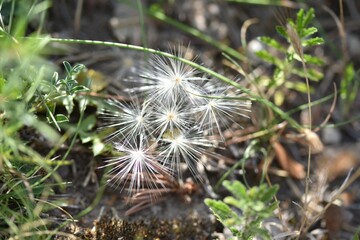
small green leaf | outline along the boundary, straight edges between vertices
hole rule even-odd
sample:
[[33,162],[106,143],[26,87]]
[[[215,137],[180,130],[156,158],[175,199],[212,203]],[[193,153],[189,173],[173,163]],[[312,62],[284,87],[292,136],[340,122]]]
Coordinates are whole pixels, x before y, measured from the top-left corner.
[[320,45],[324,43],[324,39],[319,37],[314,37],[316,38],[313,38],[302,41],[302,46],[307,47],[311,46]]
[[[305,82],[292,82],[288,81],[286,82],[285,82],[284,86],[289,89],[292,89],[299,92],[303,93],[307,93],[307,86]],[[313,92],[313,88],[310,88],[310,92]]]
[[51,81],[50,81],[52,85],[56,87],[59,83],[59,76],[57,72],[54,72],[53,77],[52,75]]
[[[307,69],[307,76],[310,80],[314,81],[318,81],[322,79],[323,77],[323,73],[315,69]],[[304,78],[305,78],[305,74],[306,75],[303,69],[292,68],[291,71],[292,73]]]
[[105,144],[98,138],[96,137],[95,139],[94,137],[92,149],[94,157],[95,156],[96,156],[100,154],[105,148]]
[[88,103],[88,99],[84,97],[83,97],[78,100],[79,104],[79,108],[80,112],[84,112]]
[[71,73],[72,71],[72,74],[76,73],[75,74],[80,72],[81,71],[86,68],[85,65],[81,64],[76,64],[72,69]]
[[275,28],[278,33],[283,37],[287,39],[288,37],[288,35],[285,27],[283,26],[276,26]]
[[[321,59],[317,57],[306,54],[303,55],[305,62],[305,63],[317,65],[319,66],[324,65],[325,62]],[[300,61],[302,60],[297,58],[295,58]]]
[[72,69],[71,64],[69,62],[65,61],[64,60],[63,64],[67,73],[67,75],[71,75]]
[[315,18],[315,13],[314,8],[310,8],[307,12],[304,18],[303,22],[303,26],[306,27],[312,20],[313,19]]
[[62,114],[56,114],[55,117],[56,122],[59,123],[67,122],[69,121],[68,117]]
[[303,28],[304,28],[304,24],[303,20],[304,16],[304,9],[300,9],[297,14],[296,26],[296,30],[297,29],[299,33],[301,33]]
[[70,93],[73,94],[77,93],[78,92],[82,92],[90,90],[86,87],[82,85],[78,85],[73,87],[72,86]]
[[241,200],[235,199],[235,198],[231,196],[228,196],[224,198],[224,202],[227,204],[231,205],[237,208],[241,209],[245,207],[244,201],[239,201]]
[[70,115],[72,112],[74,107],[74,103],[73,102],[74,96],[72,95],[66,95],[68,96],[63,96],[62,99],[63,106],[66,108],[68,114]]
[[270,37],[264,36],[263,36],[259,38],[260,41],[268,45],[269,46],[274,48],[277,49],[282,52],[286,52],[285,48],[276,40]]
[[281,68],[283,67],[283,64],[281,60],[268,52],[264,50],[259,50],[261,51],[256,52],[256,55],[263,60],[267,62],[275,65]]
[[305,38],[317,32],[318,31],[317,28],[313,27],[308,28],[304,29],[301,35],[300,36],[301,38]]
[[83,131],[89,131],[95,126],[96,122],[96,118],[94,114],[88,116],[81,122],[80,127],[80,129]]
[[223,186],[229,191],[236,197],[239,199],[248,197],[247,196],[246,191],[246,187],[241,182],[237,181],[231,182],[227,180],[226,179],[223,183]]
[[233,214],[232,210],[231,209],[228,205],[221,201],[210,199],[204,199],[205,203],[214,213],[218,220],[222,222],[226,219],[231,217]]
[[267,203],[267,202],[271,201],[278,191],[279,190],[279,186],[277,185],[272,186],[267,188],[265,193],[264,194],[260,199],[260,201]]

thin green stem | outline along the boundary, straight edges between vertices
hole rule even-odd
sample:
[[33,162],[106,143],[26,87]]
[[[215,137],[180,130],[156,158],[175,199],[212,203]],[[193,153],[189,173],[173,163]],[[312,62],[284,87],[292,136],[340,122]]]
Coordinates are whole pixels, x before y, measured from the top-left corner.
[[[240,90],[246,94],[250,97],[270,108],[283,119],[287,121],[291,126],[297,129],[302,129],[301,125],[298,123],[286,113],[270,101],[257,95],[249,90],[238,83],[210,69],[196,63],[190,60],[185,59],[166,52],[134,45],[119,43],[110,42],[102,41],[84,40],[74,39],[70,39],[50,38],[49,41],[51,42],[55,42],[73,44],[80,44],[97,45],[121,48],[144,52],[158,55],[177,60],[182,62],[203,72],[208,74]],[[41,37],[36,39],[42,39]]]

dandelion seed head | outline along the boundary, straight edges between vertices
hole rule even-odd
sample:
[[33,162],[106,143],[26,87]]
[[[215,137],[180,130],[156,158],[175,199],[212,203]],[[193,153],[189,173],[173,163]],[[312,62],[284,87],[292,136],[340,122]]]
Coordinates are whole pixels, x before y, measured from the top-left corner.
[[220,134],[220,135],[223,140],[222,129],[229,128],[229,123],[235,123],[238,116],[248,118],[247,114],[250,110],[249,106],[250,106],[249,102],[235,99],[239,97],[232,92],[231,92],[229,87],[225,88],[220,86],[221,87],[211,86],[211,85],[206,87],[210,90],[204,98],[202,102],[198,102],[198,104],[193,108],[192,113],[196,114],[199,125],[202,129],[207,131],[209,134],[214,135],[215,131]]
[[136,151],[132,151],[128,152],[130,153],[129,155],[132,161],[135,162],[143,162],[145,158],[146,157],[144,152],[140,150],[134,150]]
[[181,78],[183,77],[178,76],[176,77],[175,78],[175,83],[178,85],[180,85],[183,79]]
[[142,189],[157,189],[159,184],[157,184],[159,176],[169,175],[169,170],[157,160],[154,153],[142,134],[138,139],[125,140],[121,142],[114,142],[114,149],[122,154],[121,156],[112,158],[107,160],[107,164],[103,167],[111,166],[113,168],[108,172],[112,177],[108,180],[114,184],[112,185],[121,186],[121,191],[126,187],[130,193],[138,192]]
[[[158,187],[162,177],[166,174],[182,178],[182,166],[186,165],[195,178],[201,180],[199,169],[203,163],[203,155],[210,156],[209,149],[214,147],[213,143],[209,141],[208,137],[216,132],[222,137],[222,130],[229,127],[229,123],[235,123],[239,117],[246,117],[250,109],[250,103],[239,99],[233,99],[242,96],[226,85],[212,81],[205,75],[199,74],[198,70],[175,58],[168,58],[154,54],[147,64],[138,69],[136,78],[131,79],[136,86],[127,90],[133,94],[141,94],[142,103],[135,101],[129,104],[113,100],[107,101],[111,108],[105,111],[102,115],[108,127],[116,129],[108,138],[112,140],[116,151],[121,152],[121,156],[109,159],[104,167],[108,166],[113,168],[109,172],[112,176],[110,182],[116,183],[136,193],[144,189],[154,189]],[[182,57],[182,52],[180,51],[174,55]]]
[[129,103],[123,103],[119,101],[111,99],[107,101],[110,108],[102,111],[101,116],[104,121],[104,126],[101,128],[113,128],[116,130],[107,137],[108,141],[118,138],[123,139],[128,137],[132,138],[137,136],[141,134],[145,134],[151,131],[150,120],[150,105],[145,102],[141,104],[136,101]]

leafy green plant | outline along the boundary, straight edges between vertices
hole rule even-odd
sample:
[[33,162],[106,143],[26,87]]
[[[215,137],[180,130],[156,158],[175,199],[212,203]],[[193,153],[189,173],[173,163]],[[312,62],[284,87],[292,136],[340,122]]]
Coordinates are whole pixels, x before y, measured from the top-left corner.
[[[287,40],[288,44],[287,47],[275,39],[267,36],[259,37],[260,41],[275,50],[278,54],[271,53],[269,50],[261,50],[256,53],[258,57],[267,62],[274,65],[275,69],[271,78],[263,77],[259,78],[258,83],[261,86],[265,86],[270,94],[273,95],[275,103],[278,105],[282,105],[284,101],[286,89],[290,89],[298,91],[302,93],[307,93],[307,88],[306,83],[302,81],[290,81],[296,76],[302,78],[307,77],[313,81],[320,81],[323,77],[323,73],[315,67],[324,65],[324,60],[310,54],[303,53],[303,48],[322,44],[325,41],[321,38],[312,36],[317,32],[317,28],[309,25],[315,17],[314,9],[310,9],[306,11],[302,9],[298,12],[296,20],[288,19],[285,26],[277,26],[276,29],[281,36]],[[304,69],[302,63],[308,65],[306,70]]]
[[340,83],[340,95],[341,113],[345,118],[349,113],[350,109],[358,94],[360,86],[359,75],[360,77],[360,72],[358,71],[356,72],[354,68],[353,64],[348,64],[345,68],[344,74],[342,79]]
[[[67,136],[61,136],[59,124],[69,119],[63,114],[55,114],[55,102],[60,99],[70,98],[85,88],[76,83],[75,76],[81,70],[81,66],[71,67],[68,63],[64,63],[68,74],[64,79],[58,79],[54,65],[43,57],[43,50],[47,48],[48,38],[44,37],[42,40],[31,38],[24,38],[32,19],[39,20],[36,16],[43,16],[46,9],[49,5],[49,1],[27,1],[21,4],[16,1],[0,1],[0,97],[0,238],[13,239],[49,239],[56,234],[71,238],[72,234],[67,234],[56,229],[54,221],[47,217],[49,211],[56,208],[68,215],[68,220],[73,218],[58,205],[66,205],[64,201],[49,200],[55,196],[56,190],[61,191],[65,189],[65,184],[57,171],[60,166],[69,165],[71,161],[60,159],[55,160],[55,155],[58,145],[66,140]],[[39,31],[30,36],[39,36]],[[52,124],[56,126],[58,131],[53,128]],[[40,23],[39,29],[43,26]]]
[[263,184],[246,189],[245,185],[238,181],[230,182],[224,180],[223,185],[227,190],[231,192],[233,196],[229,196],[222,200],[205,199],[205,202],[210,208],[219,221],[232,232],[234,239],[252,239],[256,236],[260,236],[266,239],[270,239],[270,234],[263,228],[262,224],[265,219],[271,217],[274,211],[278,206],[277,202],[272,201],[278,190],[278,186],[270,186]]

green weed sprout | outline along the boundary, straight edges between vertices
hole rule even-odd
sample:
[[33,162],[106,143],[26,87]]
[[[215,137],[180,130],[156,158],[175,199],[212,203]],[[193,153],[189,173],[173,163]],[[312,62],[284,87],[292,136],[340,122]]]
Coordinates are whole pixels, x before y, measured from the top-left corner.
[[233,195],[227,197],[223,200],[205,199],[206,205],[210,207],[211,210],[220,222],[232,232],[234,239],[245,240],[252,239],[255,237],[261,237],[264,239],[271,239],[269,232],[265,229],[262,224],[264,220],[272,216],[275,209],[277,209],[278,205],[273,199],[278,190],[278,186],[273,186],[269,187],[268,185],[264,184],[246,189],[245,185],[238,181],[232,182],[225,180],[222,185]]
[[[273,75],[270,79],[264,78],[260,78],[259,86],[266,86],[268,92],[273,92],[274,100],[277,105],[282,105],[285,98],[284,93],[284,89],[291,89],[303,93],[307,93],[307,86],[306,82],[293,80],[293,76],[297,76],[301,78],[308,78],[313,81],[320,81],[323,77],[323,73],[319,71],[316,67],[324,65],[324,60],[310,54],[305,54],[302,49],[304,48],[323,44],[324,40],[320,37],[316,37],[312,36],[317,32],[317,27],[309,26],[315,16],[314,9],[310,9],[306,11],[302,9],[298,12],[296,20],[288,19],[281,25],[276,27],[277,32],[288,41],[288,45],[286,46],[275,39],[267,36],[260,37],[259,40],[279,53],[279,57],[275,55],[268,50],[261,50],[255,53],[259,58],[275,66],[275,69]],[[307,65],[306,69],[302,66],[303,63]]]

